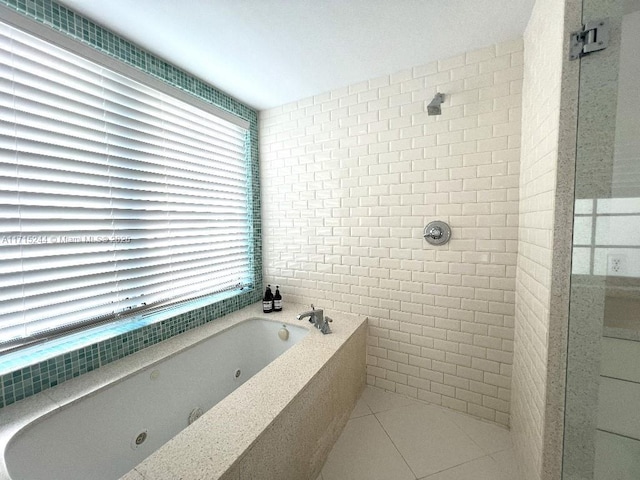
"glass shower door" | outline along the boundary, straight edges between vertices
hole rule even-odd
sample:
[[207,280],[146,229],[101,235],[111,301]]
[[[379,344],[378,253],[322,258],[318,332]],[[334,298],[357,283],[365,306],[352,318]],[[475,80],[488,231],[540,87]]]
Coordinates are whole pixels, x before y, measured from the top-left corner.
[[611,44],[607,49],[583,58],[581,62],[574,224],[574,239],[571,286],[563,480],[640,480],[640,0],[584,0],[583,22],[609,18]]

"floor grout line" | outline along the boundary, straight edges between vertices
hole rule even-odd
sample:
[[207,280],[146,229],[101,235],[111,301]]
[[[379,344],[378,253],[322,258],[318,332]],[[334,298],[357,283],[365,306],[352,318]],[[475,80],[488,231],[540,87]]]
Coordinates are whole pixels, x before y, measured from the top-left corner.
[[[375,412],[373,415],[380,426],[389,440],[409,469],[414,476],[414,480],[418,480],[418,477],[407,461],[404,456],[380,421]],[[384,411],[389,411],[400,407],[395,407]],[[381,411],[377,413],[382,413]],[[365,402],[366,404],[366,399]]]
[[486,457],[490,457],[495,463],[495,459],[491,458],[491,454],[488,454],[483,456],[468,460],[457,465],[446,468],[437,472],[435,472],[424,477],[420,477],[420,478],[416,480],[428,480],[429,478],[439,474],[459,467],[466,464],[485,458]]

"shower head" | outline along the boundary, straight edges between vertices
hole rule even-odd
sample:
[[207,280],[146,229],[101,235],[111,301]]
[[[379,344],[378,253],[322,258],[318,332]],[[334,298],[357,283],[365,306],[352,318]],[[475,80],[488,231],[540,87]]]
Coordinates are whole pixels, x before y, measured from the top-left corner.
[[441,93],[436,93],[433,99],[427,106],[427,112],[429,116],[434,115],[441,115],[441,105],[444,101],[445,95]]

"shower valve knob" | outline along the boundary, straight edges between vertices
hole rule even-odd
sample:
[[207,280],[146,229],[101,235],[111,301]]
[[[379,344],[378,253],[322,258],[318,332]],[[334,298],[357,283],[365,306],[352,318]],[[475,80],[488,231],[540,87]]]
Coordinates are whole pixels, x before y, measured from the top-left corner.
[[449,240],[451,236],[451,230],[448,224],[444,222],[440,221],[433,221],[428,224],[425,228],[423,234],[426,241],[432,245],[438,246],[446,244]]
[[436,240],[440,239],[443,236],[443,232],[441,228],[437,227],[432,227],[429,231],[427,235],[428,236]]

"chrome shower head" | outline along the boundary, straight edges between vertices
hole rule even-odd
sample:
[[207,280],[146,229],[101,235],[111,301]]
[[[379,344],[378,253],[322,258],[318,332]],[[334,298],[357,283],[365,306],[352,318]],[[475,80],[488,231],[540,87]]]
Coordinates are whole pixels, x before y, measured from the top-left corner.
[[436,93],[433,99],[427,106],[427,112],[429,116],[434,115],[441,115],[441,105],[444,101],[445,95],[441,93]]

